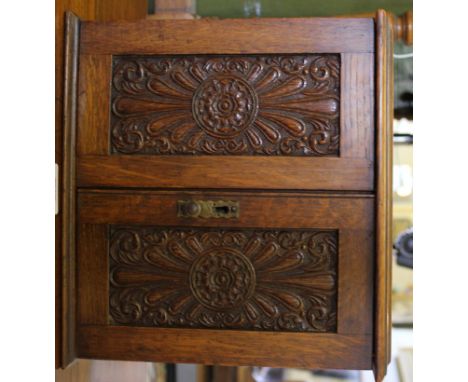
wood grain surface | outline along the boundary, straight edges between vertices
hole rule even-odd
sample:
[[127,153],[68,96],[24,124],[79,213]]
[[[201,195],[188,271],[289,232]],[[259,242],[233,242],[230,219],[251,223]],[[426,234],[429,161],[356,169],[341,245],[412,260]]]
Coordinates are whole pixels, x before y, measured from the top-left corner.
[[281,333],[260,333],[240,331],[222,331],[202,330],[138,328],[90,326],[79,326],[78,331],[78,356],[84,358],[190,363],[242,366],[254,365],[261,366],[317,368],[324,369],[330,368],[371,369],[372,336],[362,336],[327,334]]
[[369,53],[374,51],[373,20],[354,18],[345,19],[323,18],[313,18],[303,19],[286,18],[282,19],[229,19],[219,20],[213,19],[191,20],[147,20],[135,22],[84,23],[81,44],[82,54],[201,54],[276,53],[330,53],[353,52]]
[[392,128],[393,112],[393,30],[388,14],[381,9],[377,12],[376,23],[376,38],[378,50],[377,59],[376,104],[377,108],[376,169],[377,178],[376,199],[376,265],[375,280],[376,298],[374,344],[374,373],[377,382],[384,380],[391,355],[391,278],[392,256],[392,237],[391,233],[392,221],[392,151],[393,133]]
[[158,156],[114,156],[87,156],[77,159],[77,182],[80,187],[96,188],[105,187],[170,188],[266,189],[295,190],[335,190],[370,191],[374,189],[373,163],[366,159],[323,158],[247,157],[219,157],[215,159],[208,157],[191,157],[171,156],[170,158]]

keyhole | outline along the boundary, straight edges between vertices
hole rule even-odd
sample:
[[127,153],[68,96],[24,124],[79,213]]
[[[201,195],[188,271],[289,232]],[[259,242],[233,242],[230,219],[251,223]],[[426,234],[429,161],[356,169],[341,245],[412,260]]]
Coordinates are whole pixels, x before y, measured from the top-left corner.
[[215,207],[215,210],[218,215],[226,215],[228,214],[230,210],[229,207],[225,206],[218,206],[220,207]]

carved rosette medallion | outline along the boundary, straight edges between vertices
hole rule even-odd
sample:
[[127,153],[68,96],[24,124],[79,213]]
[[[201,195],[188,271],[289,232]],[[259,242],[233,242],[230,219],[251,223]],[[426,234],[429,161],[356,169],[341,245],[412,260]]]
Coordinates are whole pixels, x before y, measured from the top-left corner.
[[267,230],[203,229],[111,226],[109,244],[109,312],[111,324],[137,326],[285,331],[326,332],[336,332],[337,286],[337,259],[338,231],[300,230]]
[[258,106],[258,102],[256,93],[248,83],[241,78],[233,76],[214,76],[204,81],[197,90],[194,95],[192,102],[193,115],[198,125],[202,128],[210,135],[220,139],[233,137],[239,134],[250,126],[256,117]]
[[340,79],[340,56],[336,54],[312,54],[308,55],[220,56],[114,56],[113,61],[111,100],[111,154],[174,155],[248,155],[339,156],[340,129],[339,125]]
[[196,299],[202,304],[210,309],[219,310],[227,310],[242,304],[252,295],[255,287],[255,271],[249,259],[240,253],[232,249],[224,247],[225,248],[214,248],[207,253],[200,256],[195,260],[190,270],[190,284],[192,292]]

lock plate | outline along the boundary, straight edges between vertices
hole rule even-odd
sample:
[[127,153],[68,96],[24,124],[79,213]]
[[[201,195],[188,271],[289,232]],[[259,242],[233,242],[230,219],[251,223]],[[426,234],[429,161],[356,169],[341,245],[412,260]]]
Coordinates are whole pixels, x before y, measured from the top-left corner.
[[239,202],[235,201],[221,201],[199,200],[181,200],[177,201],[178,211],[177,217],[192,218],[223,218],[227,219],[234,218],[239,218]]

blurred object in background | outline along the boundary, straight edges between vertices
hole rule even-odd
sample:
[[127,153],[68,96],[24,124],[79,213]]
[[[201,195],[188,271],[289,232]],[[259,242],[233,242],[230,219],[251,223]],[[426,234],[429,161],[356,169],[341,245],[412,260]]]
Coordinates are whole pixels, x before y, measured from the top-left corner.
[[244,16],[247,17],[260,17],[261,15],[261,4],[260,0],[244,0],[244,7],[243,5],[244,11]]
[[397,264],[403,266],[413,269],[413,228],[410,229],[403,231],[398,237],[394,244],[395,253],[397,257]]
[[282,369],[280,368],[254,367],[252,371],[252,376],[255,382],[342,382],[360,382],[360,372],[347,370],[313,370],[289,368]]
[[[197,14],[202,17],[209,17],[232,18],[246,17],[244,7],[246,3],[258,3],[261,10],[261,17],[322,17],[353,14],[374,13],[378,9],[384,9],[397,15],[401,15],[412,8],[412,0],[355,0],[351,1],[343,0],[265,0],[196,0],[196,6]],[[251,17],[256,15],[246,16]]]
[[409,347],[405,348],[400,348],[397,357],[397,362],[400,382],[412,382],[413,378],[413,347]]
[[148,0],[148,19],[192,19],[196,17],[196,0]]
[[394,113],[394,117],[398,120],[404,118],[411,120],[413,119],[413,47],[400,42],[395,42],[394,51]]
[[[408,268],[409,260],[407,256],[402,261],[402,253],[408,256],[411,244],[411,267],[412,265],[412,239],[406,232],[413,227],[413,120],[406,118],[394,119],[393,188],[393,241],[396,251],[396,255],[393,259],[392,284],[392,321],[394,327],[404,327],[411,328],[413,320],[413,277],[412,268]],[[407,91],[412,90],[412,74],[407,83],[411,85],[401,85],[400,89]],[[400,84],[406,84],[402,79]],[[412,116],[412,103],[410,107]]]
[[295,369],[287,369],[284,381],[285,382],[301,381],[306,382],[360,382],[360,374],[358,371],[342,370],[320,370],[314,371]]
[[277,368],[267,367],[252,367],[252,377],[255,382],[284,382],[284,374],[288,369]]

